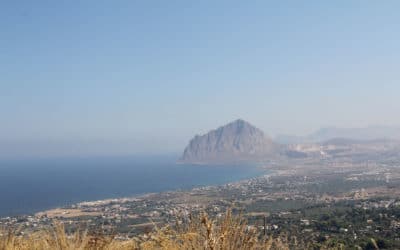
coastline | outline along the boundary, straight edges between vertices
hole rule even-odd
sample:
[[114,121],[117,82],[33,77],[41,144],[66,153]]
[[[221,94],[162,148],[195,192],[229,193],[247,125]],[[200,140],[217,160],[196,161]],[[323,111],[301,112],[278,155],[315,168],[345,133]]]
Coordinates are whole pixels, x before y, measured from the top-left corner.
[[[202,185],[188,189],[183,189],[169,190],[158,192],[152,192],[146,193],[130,196],[115,198],[110,198],[97,200],[85,201],[80,202],[73,204],[65,206],[61,206],[49,209],[31,214],[36,217],[41,217],[45,216],[49,218],[69,218],[81,216],[96,216],[101,215],[95,212],[88,213],[76,208],[79,207],[88,207],[105,206],[109,206],[113,204],[122,204],[141,201],[150,200],[159,197],[164,197],[174,195],[178,195],[184,193],[189,193],[194,191],[215,189],[244,184],[250,181],[261,179],[265,179],[274,176],[279,175],[277,170],[266,169],[265,167],[256,167],[262,169],[266,172],[258,176],[248,178],[222,184],[210,185]],[[282,170],[283,173],[287,171]]]
[[[253,166],[253,175],[254,173],[254,169],[257,169],[255,176],[245,177],[242,179],[231,181],[225,182],[222,180],[223,183],[207,184],[194,184],[189,187],[177,188],[173,188],[155,192],[146,192],[130,195],[126,195],[117,197],[113,197],[101,199],[88,199],[76,202],[73,202],[62,205],[58,205],[43,209],[39,209],[35,211],[0,216],[0,218],[14,218],[28,216],[42,216],[49,212],[55,211],[59,211],[63,209],[73,209],[80,206],[101,205],[105,205],[113,203],[122,203],[133,202],[139,200],[148,199],[152,197],[166,194],[186,192],[190,192],[197,189],[206,189],[212,187],[216,187],[234,184],[250,180],[248,179],[258,178],[265,175],[266,173],[270,174],[273,172],[264,166]],[[199,166],[197,167],[201,168],[204,166]]]

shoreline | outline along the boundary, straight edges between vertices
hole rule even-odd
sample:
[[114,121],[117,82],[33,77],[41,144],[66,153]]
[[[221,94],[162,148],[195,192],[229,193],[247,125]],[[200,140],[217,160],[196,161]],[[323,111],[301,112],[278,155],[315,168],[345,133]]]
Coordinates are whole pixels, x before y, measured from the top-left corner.
[[52,213],[55,211],[59,211],[63,210],[74,209],[79,206],[95,206],[100,205],[104,206],[109,205],[113,203],[125,203],[139,201],[149,199],[155,196],[160,196],[194,191],[194,190],[215,188],[238,184],[259,178],[263,178],[267,176],[271,176],[279,171],[270,169],[265,166],[257,166],[256,168],[260,169],[260,173],[255,176],[251,177],[245,177],[244,179],[229,181],[225,183],[207,185],[209,184],[199,185],[194,185],[188,188],[182,188],[166,190],[158,192],[147,192],[126,196],[115,197],[102,199],[92,200],[85,200],[77,202],[73,202],[69,204],[54,206],[50,208],[46,209],[42,209],[32,212],[9,215],[0,216],[0,219],[9,218],[14,218],[32,216],[42,216],[48,213]]
[[[258,176],[248,178],[236,181],[226,183],[222,184],[210,185],[200,185],[200,186],[187,189],[183,189],[169,190],[158,192],[152,192],[126,197],[112,198],[96,200],[88,201],[84,201],[61,207],[57,207],[50,209],[30,214],[36,217],[41,217],[45,215],[49,218],[64,217],[62,218],[74,217],[78,216],[71,216],[70,212],[82,213],[84,211],[74,211],[79,207],[107,206],[113,204],[124,204],[126,203],[143,201],[147,199],[149,200],[157,196],[162,196],[175,195],[181,193],[189,193],[198,190],[202,190],[215,189],[235,185],[239,185],[254,180],[258,180],[268,178],[272,176],[279,175],[276,171],[263,169],[270,173],[265,173]],[[82,214],[92,216],[97,214],[92,213]]]

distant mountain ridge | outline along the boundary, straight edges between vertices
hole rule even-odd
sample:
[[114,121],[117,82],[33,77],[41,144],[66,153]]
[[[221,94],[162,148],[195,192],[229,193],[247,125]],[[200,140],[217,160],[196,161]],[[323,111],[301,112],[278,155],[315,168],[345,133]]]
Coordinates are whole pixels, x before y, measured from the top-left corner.
[[186,147],[180,160],[181,162],[190,163],[225,163],[247,161],[254,161],[264,159],[277,153],[279,146],[272,141],[272,139],[265,135],[264,132],[245,121],[241,119],[239,119],[226,125],[210,131],[206,134],[201,136],[197,135],[190,141],[188,146]]
[[[189,141],[179,161],[183,163],[200,164],[252,163],[273,160],[277,160],[283,157],[287,159],[294,158],[302,158],[312,156],[321,153],[321,147],[334,148],[347,147],[357,151],[361,147],[366,148],[387,147],[400,142],[400,127],[394,127],[374,126],[363,128],[323,128],[307,136],[278,136],[274,141],[262,131],[244,120],[239,119],[213,130],[203,135],[197,135]],[[328,152],[324,152],[326,157]]]
[[369,126],[371,127],[359,128],[337,128],[333,127],[323,128],[307,136],[300,136],[280,135],[275,138],[277,142],[285,144],[302,143],[319,143],[337,138],[345,138],[347,139],[364,141],[367,140],[388,139],[393,140],[400,140],[400,127],[380,126]]

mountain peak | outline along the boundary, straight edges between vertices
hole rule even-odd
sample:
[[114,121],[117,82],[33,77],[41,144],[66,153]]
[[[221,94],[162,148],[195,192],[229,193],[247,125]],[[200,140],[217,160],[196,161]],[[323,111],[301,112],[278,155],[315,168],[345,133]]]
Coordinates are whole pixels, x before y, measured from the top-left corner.
[[276,145],[259,129],[242,119],[238,119],[218,128],[210,131],[204,135],[194,137],[185,149],[181,159],[183,162],[196,163],[217,163],[243,161],[252,161],[261,159],[275,151]]
[[248,127],[252,127],[256,128],[248,122],[242,119],[238,119],[236,120],[231,122],[224,126],[236,126],[238,128],[242,128],[247,126]]
[[239,133],[244,133],[249,130],[254,130],[252,131],[259,130],[259,132],[264,133],[248,122],[242,119],[238,119],[236,120],[231,122],[225,125],[220,127],[217,129],[215,130],[232,130],[236,133],[241,134]]
[[248,122],[244,120],[239,118],[240,119],[237,119],[230,123],[231,124],[239,124],[243,125],[246,124],[250,125],[250,123],[248,123]]

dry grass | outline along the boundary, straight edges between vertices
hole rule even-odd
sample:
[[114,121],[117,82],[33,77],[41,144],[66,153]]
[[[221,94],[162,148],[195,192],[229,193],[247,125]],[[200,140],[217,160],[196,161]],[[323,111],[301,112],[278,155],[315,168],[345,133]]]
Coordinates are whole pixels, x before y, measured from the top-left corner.
[[205,214],[197,216],[192,216],[187,223],[178,224],[174,228],[168,227],[161,229],[156,229],[156,233],[152,237],[141,244],[142,249],[196,249],[219,250],[266,249],[289,249],[285,243],[278,239],[263,240],[260,236],[259,231],[249,228],[242,216],[233,216],[229,210],[222,219],[212,220]]
[[254,250],[263,249],[268,250],[277,249],[281,250],[290,249],[303,249],[310,248],[292,239],[289,245],[288,237],[271,238],[267,239],[261,237],[259,230],[249,227],[245,219],[241,216],[234,216],[228,210],[224,217],[217,219],[210,219],[205,213],[184,219],[178,220],[175,226],[168,226],[161,228],[155,227],[153,232],[137,238],[123,241],[117,240],[111,236],[90,234],[86,232],[77,232],[72,235],[67,235],[62,224],[57,224],[50,230],[33,233],[29,235],[20,236],[17,232],[13,231],[3,232],[0,237],[0,250],[26,250],[30,249],[45,250],[99,249],[104,250],[118,249],[125,250],[148,250],[155,249],[176,250],[183,249],[226,250]]

